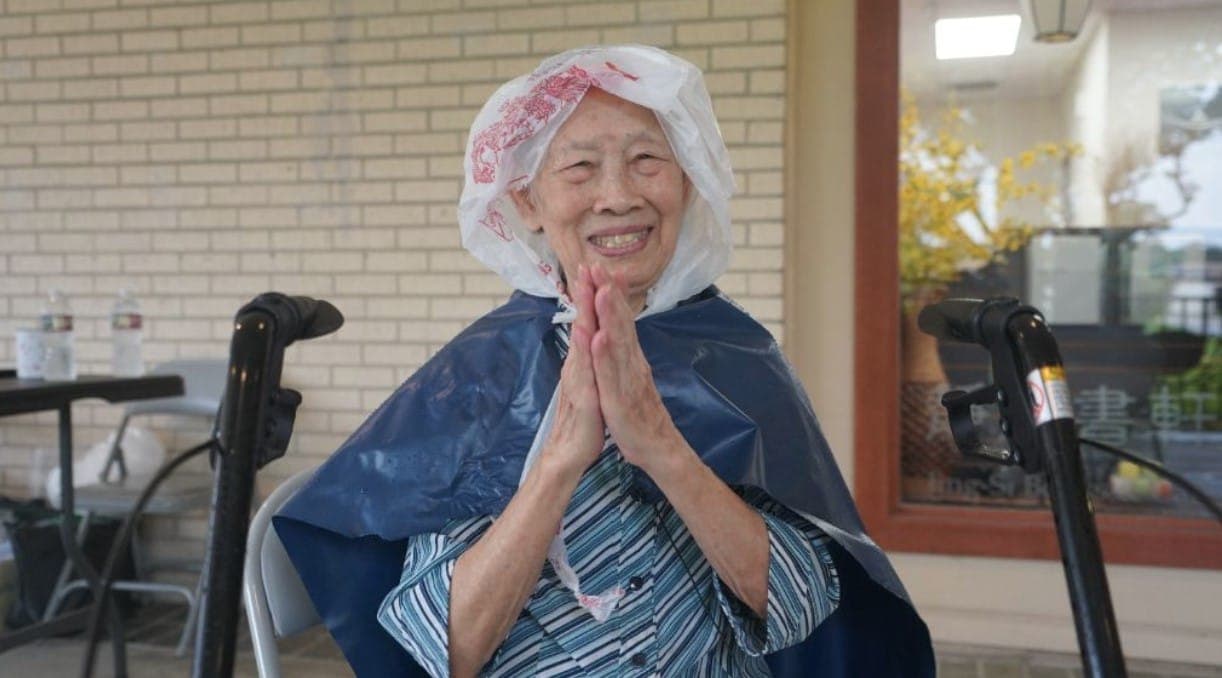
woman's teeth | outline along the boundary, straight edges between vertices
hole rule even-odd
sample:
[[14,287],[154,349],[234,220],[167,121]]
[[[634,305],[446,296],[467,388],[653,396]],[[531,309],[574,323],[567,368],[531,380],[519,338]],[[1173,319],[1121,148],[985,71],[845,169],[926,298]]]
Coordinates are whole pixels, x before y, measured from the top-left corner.
[[638,232],[607,236],[594,236],[590,238],[591,242],[596,246],[608,248],[621,248],[637,242],[645,238],[648,234],[648,230],[636,231]]

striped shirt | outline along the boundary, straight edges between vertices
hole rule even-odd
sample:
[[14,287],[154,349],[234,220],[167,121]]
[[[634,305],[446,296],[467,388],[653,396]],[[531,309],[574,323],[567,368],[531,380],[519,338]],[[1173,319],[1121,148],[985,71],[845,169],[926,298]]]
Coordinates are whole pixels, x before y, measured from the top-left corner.
[[[583,476],[565,512],[562,526],[570,563],[580,578],[582,592],[600,594],[619,586],[626,592],[607,621],[598,623],[560,582],[551,564],[545,562],[536,588],[509,634],[480,674],[486,676],[770,676],[763,656],[804,640],[839,604],[839,582],[823,532],[758,489],[744,487],[735,491],[764,518],[769,538],[768,599],[766,616],[762,621],[721,582],[676,512],[664,500],[655,504],[639,500],[630,494],[634,469],[610,443]],[[492,516],[451,521],[439,532],[410,537],[401,582],[387,594],[378,612],[379,623],[433,676],[449,676],[448,609],[451,580],[456,559],[490,527]]]

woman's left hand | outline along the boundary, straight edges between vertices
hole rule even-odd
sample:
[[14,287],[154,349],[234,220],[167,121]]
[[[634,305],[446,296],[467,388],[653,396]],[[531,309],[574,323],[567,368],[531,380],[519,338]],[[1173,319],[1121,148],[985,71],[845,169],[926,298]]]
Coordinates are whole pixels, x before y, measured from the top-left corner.
[[654,382],[651,369],[641,349],[635,329],[635,315],[629,305],[623,282],[616,279],[600,264],[585,268],[583,283],[594,289],[594,307],[598,328],[591,343],[595,376],[601,409],[608,429],[626,461],[640,467],[652,476],[671,455],[679,452],[685,444],[663,404]]

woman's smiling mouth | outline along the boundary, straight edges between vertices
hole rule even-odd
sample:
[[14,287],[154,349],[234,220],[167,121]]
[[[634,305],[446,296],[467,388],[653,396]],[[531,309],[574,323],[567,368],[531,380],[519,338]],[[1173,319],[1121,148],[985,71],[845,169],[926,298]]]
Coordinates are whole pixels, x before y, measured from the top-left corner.
[[607,256],[620,256],[633,253],[643,248],[649,235],[653,229],[649,227],[623,232],[590,236],[587,240],[600,255]]

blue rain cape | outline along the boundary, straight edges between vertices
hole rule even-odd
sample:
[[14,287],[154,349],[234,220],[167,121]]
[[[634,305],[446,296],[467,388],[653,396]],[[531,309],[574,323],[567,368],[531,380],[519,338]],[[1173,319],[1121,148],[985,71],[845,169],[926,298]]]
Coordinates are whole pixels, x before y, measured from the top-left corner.
[[[437,353],[377,409],[276,516],[273,522],[319,613],[358,677],[425,676],[423,671],[377,622],[375,613],[384,596],[399,582],[408,537],[440,530],[449,520],[500,513],[516,492],[524,461],[558,381],[562,361],[555,348],[553,319],[557,301],[516,292],[506,304],[478,320]],[[665,406],[690,445],[726,484],[756,486],[814,522],[833,538],[832,551],[842,584],[840,606],[807,640],[767,657],[775,677],[934,677],[934,663],[929,635],[887,559],[867,535],[800,383],[769,333],[712,287],[681,305],[637,321],[637,334]],[[642,472],[636,491],[653,500],[662,496]]]

